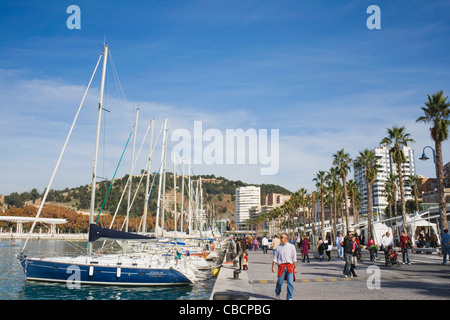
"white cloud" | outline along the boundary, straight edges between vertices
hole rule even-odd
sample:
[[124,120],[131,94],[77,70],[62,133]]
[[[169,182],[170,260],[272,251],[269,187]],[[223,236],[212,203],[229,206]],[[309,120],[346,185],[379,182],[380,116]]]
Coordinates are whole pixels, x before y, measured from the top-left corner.
[[[101,140],[108,146],[100,148],[99,175],[111,179],[135,119],[135,108],[139,106],[140,114],[136,152],[140,146],[150,120],[155,119],[152,171],[158,170],[162,138],[161,134],[164,116],[169,118],[169,130],[183,128],[193,133],[194,121],[202,121],[204,131],[212,127],[224,133],[226,129],[280,129],[279,172],[272,176],[260,175],[260,165],[200,165],[191,167],[195,174],[212,174],[250,183],[269,183],[278,184],[294,191],[304,187],[311,191],[314,187],[314,173],[320,170],[329,170],[332,164],[332,155],[342,148],[354,158],[363,149],[377,146],[386,133],[386,128],[402,124],[417,142],[413,146],[416,152],[416,166],[418,174],[434,177],[434,167],[431,161],[423,162],[417,160],[426,144],[435,147],[428,134],[428,125],[414,122],[420,114],[420,103],[411,106],[414,95],[412,91],[395,92],[389,91],[375,91],[330,99],[319,99],[314,102],[302,103],[288,113],[275,113],[269,120],[251,110],[235,109],[216,111],[214,107],[209,110],[167,105],[149,101],[123,101],[114,95],[105,96],[105,107],[112,112],[104,112]],[[0,81],[3,85],[0,89],[0,108],[2,115],[0,122],[0,148],[3,152],[0,162],[0,194],[30,190],[36,186],[41,192],[47,185],[85,88],[80,85],[72,85],[59,80],[26,80],[23,73],[0,70]],[[88,184],[92,174],[92,164],[98,101],[98,86],[94,86],[85,103],[78,125],[74,131],[53,187],[57,189]],[[122,176],[130,172],[131,144],[124,157],[118,176]],[[149,138],[147,137],[134,174],[145,167]],[[445,152],[450,146],[447,140],[444,144],[444,163],[450,160]],[[167,170],[172,171],[172,163],[168,159]],[[170,143],[168,150],[175,144]]]

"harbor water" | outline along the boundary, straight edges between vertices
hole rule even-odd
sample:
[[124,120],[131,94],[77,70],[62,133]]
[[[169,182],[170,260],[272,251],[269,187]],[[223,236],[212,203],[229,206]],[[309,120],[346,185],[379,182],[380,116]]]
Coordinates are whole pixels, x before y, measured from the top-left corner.
[[[78,288],[72,288],[63,283],[53,283],[30,281],[26,281],[23,270],[19,264],[16,254],[22,249],[25,239],[0,239],[0,300],[207,300],[213,290],[215,279],[210,271],[201,271],[203,279],[195,284],[183,286],[167,286],[133,287],[89,285],[82,285]],[[86,242],[72,242],[65,240],[29,240],[27,246],[30,256],[51,255],[73,255],[84,246]]]

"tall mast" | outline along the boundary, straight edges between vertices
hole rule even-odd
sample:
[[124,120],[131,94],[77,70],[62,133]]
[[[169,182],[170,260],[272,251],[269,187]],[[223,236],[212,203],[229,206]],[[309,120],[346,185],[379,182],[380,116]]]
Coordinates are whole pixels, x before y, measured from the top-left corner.
[[[103,61],[101,82],[98,112],[97,128],[94,154],[93,167],[93,173],[91,191],[90,214],[90,224],[94,224],[95,197],[96,187],[97,165],[98,152],[99,146],[100,130],[101,118],[103,103],[103,98],[105,78],[108,53],[108,46],[106,44],[103,51]],[[89,248],[88,253],[90,256],[92,249],[92,243],[89,243]]]
[[162,179],[161,175],[163,175],[164,166],[165,150],[166,139],[167,123],[167,118],[165,118],[164,125],[163,143],[162,147],[161,158],[161,162],[159,182],[158,192],[157,209],[157,213],[155,227],[155,236],[158,236],[158,233],[157,229],[159,226],[159,219],[161,208],[161,201],[162,183]]
[[177,232],[177,210],[176,191],[176,170],[175,155],[175,151],[173,151],[173,175],[174,181],[173,185],[174,191],[174,235],[176,238]]
[[154,127],[154,119],[152,119],[151,122],[151,128],[150,147],[148,159],[148,167],[146,179],[146,188],[145,195],[144,212],[143,223],[142,232],[145,233],[146,231],[146,221],[148,209],[148,202],[150,195],[149,191],[150,173],[151,164],[152,150],[153,135]]
[[199,185],[200,191],[200,229],[203,229],[203,223],[204,225],[203,216],[203,200],[202,183],[202,179],[200,176],[200,182],[199,180],[200,187]]
[[162,193],[163,193],[162,197],[162,201],[163,205],[162,204],[161,223],[162,235],[160,236],[164,237],[165,223],[165,219],[166,199],[166,163],[167,155],[166,157],[167,151],[167,129],[166,129],[164,137],[164,142],[165,140],[164,147],[164,155],[163,170],[163,174],[162,179],[163,177],[163,182]]
[[129,181],[128,198],[127,207],[126,226],[125,231],[128,232],[129,219],[130,211],[131,196],[132,182],[133,175],[134,161],[135,147],[137,131],[138,123],[139,112],[140,110],[138,107],[136,113],[136,118],[134,128],[134,135],[131,160],[130,172]]
[[189,234],[191,234],[192,228],[191,218],[192,212],[192,190],[190,172],[190,162],[188,165],[188,191],[189,195],[188,200],[189,198],[188,211],[188,230]]
[[199,228],[200,234],[202,240],[202,244],[204,242],[203,229],[203,212],[202,189],[201,176],[199,181],[200,187],[199,185],[200,192],[199,196],[200,200],[200,215],[199,220],[200,220],[199,224],[200,224]]
[[181,202],[181,216],[180,214],[181,219],[180,228],[180,232],[183,232],[184,228],[184,183],[185,185],[184,178],[184,158],[182,161],[182,185]]

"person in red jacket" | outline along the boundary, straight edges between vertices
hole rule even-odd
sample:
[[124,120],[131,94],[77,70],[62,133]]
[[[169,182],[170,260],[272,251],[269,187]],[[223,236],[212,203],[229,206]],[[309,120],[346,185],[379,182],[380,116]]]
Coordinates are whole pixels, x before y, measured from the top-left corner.
[[408,236],[406,235],[404,231],[402,231],[401,234],[400,238],[399,245],[402,251],[402,257],[403,261],[402,264],[405,264],[405,258],[406,256],[407,263],[408,265],[412,264],[410,263],[409,254],[408,241],[410,240]]

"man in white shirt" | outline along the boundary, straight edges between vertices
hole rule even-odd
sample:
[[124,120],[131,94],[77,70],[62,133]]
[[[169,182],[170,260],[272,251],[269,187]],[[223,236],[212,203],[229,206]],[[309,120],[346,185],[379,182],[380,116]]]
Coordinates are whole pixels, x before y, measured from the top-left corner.
[[389,232],[387,232],[385,236],[383,236],[381,241],[382,249],[386,249],[389,245],[394,245],[392,234],[391,236]]
[[272,272],[275,273],[276,271],[276,265],[278,265],[277,282],[275,292],[278,300],[281,292],[281,288],[285,278],[287,279],[287,300],[292,300],[293,296],[294,288],[295,275],[297,272],[297,253],[294,245],[288,242],[288,236],[284,232],[281,236],[281,242],[278,246],[275,253],[272,265]]
[[383,251],[384,249],[385,255],[385,260],[387,263],[387,255],[389,246],[393,246],[394,244],[393,238],[388,231],[385,236],[382,237],[381,242],[381,247]]
[[262,239],[261,243],[264,255],[265,254],[267,254],[268,245],[269,243],[267,238],[266,237],[265,235]]

